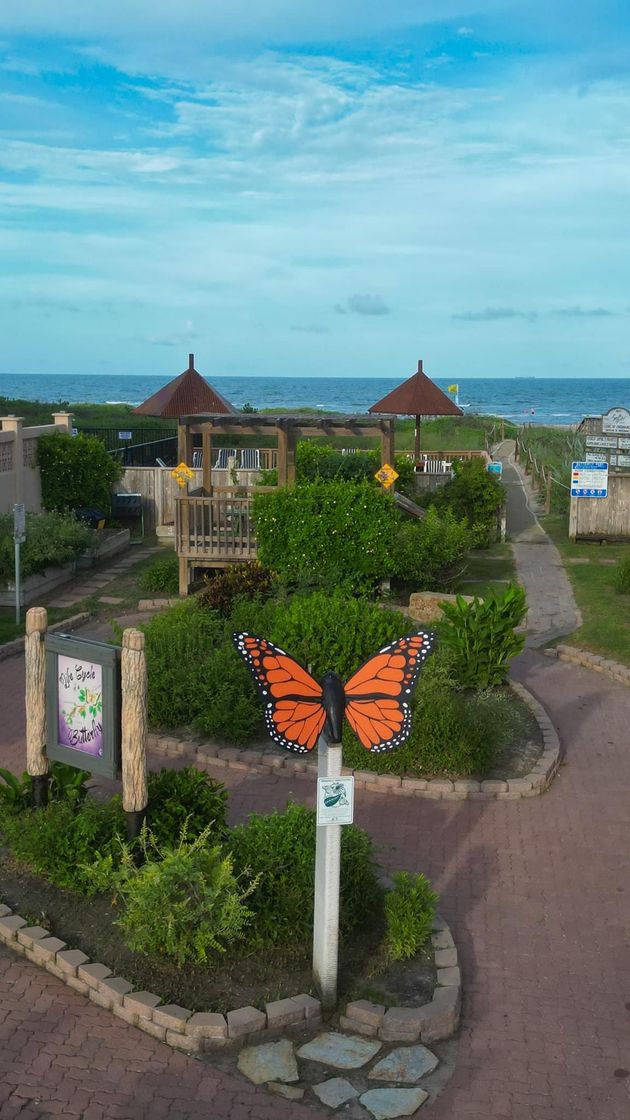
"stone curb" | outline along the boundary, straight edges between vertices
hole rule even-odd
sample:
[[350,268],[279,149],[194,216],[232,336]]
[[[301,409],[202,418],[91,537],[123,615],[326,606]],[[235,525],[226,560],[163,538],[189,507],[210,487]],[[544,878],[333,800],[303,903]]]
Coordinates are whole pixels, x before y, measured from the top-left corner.
[[[454,801],[473,800],[478,801],[515,800],[540,795],[550,786],[561,762],[561,748],[558,736],[546,711],[537,699],[520,683],[509,679],[508,683],[516,694],[531,710],[538,724],[543,740],[543,753],[531,772],[519,778],[506,780],[446,779],[428,780],[380,774],[343,767],[342,774],[355,777],[355,789],[435,800]],[[148,747],[153,753],[170,757],[188,757],[198,768],[207,770],[219,767],[259,773],[279,771],[299,779],[314,779],[317,773],[317,763],[304,758],[251,748],[224,747],[196,742],[189,739],[151,733],[148,737]]]
[[459,1026],[462,993],[461,974],[457,950],[448,925],[440,916],[436,915],[433,923],[431,940],[437,976],[437,984],[431,1001],[419,1007],[387,1007],[364,1000],[355,1001],[347,1004],[345,1011],[340,1017],[340,1028],[344,1030],[389,1042],[421,1042],[426,1044],[450,1038]]
[[[48,633],[76,629],[88,621],[91,616],[89,612],[80,612],[48,627]],[[23,652],[25,643],[24,637],[20,637],[4,644],[0,646],[0,661]]]
[[268,1030],[276,1034],[279,1028],[307,1023],[314,1027],[321,1023],[321,1002],[305,993],[266,1004],[263,1012],[253,1007],[242,1007],[223,1014],[191,1011],[174,1004],[161,1005],[159,997],[147,991],[134,992],[130,983],[121,977],[113,977],[106,965],[91,962],[82,951],[69,949],[65,943],[40,927],[28,926],[27,921],[4,904],[0,904],[0,940],[14,951],[42,967],[96,1004],[112,1012],[118,1017],[174,1048],[190,1054],[216,1050],[235,1040],[248,1041]]
[[543,650],[545,656],[552,657],[601,673],[616,682],[626,686],[630,686],[630,667],[624,665],[611,659],[606,658],[581,647],[559,644],[555,647]]

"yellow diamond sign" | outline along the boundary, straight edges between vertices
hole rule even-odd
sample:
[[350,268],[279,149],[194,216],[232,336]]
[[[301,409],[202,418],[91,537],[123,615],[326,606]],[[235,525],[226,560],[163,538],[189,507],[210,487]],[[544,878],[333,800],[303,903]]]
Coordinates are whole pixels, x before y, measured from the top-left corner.
[[374,475],[375,479],[386,488],[391,487],[399,476],[398,472],[389,464],[384,464]]
[[194,472],[183,462],[178,465],[178,466],[171,470],[171,475],[176,481],[179,487],[182,488],[186,485],[186,482],[194,477]]

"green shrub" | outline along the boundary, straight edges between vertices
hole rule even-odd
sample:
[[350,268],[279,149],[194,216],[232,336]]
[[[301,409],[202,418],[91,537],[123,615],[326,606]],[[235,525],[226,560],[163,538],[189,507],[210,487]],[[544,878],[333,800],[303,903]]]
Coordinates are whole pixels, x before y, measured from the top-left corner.
[[406,872],[397,872],[392,876],[394,888],[385,895],[386,945],[388,956],[393,960],[404,960],[416,955],[428,940],[434,920],[438,895],[433,891],[429,882],[422,874],[410,875]]
[[258,597],[264,600],[273,594],[273,580],[271,572],[257,561],[247,563],[236,564],[206,578],[206,587],[197,597],[198,604],[203,608],[216,610],[224,616],[228,616],[233,609],[235,599],[242,596],[247,598]]
[[[75,518],[72,514],[50,513],[26,515],[26,539],[21,548],[21,573],[23,578],[42,571],[51,566],[60,566],[73,560],[86,551],[94,542],[94,533],[89,527]],[[15,572],[13,530],[13,518],[11,514],[0,515],[0,583],[14,578]]]
[[358,593],[371,590],[377,581],[393,573],[391,542],[395,535],[399,519],[392,497],[382,492],[375,484],[331,481],[312,483],[254,495],[253,506],[260,560],[290,583],[337,589]]
[[106,513],[110,511],[112,486],[122,476],[123,470],[116,457],[109,455],[103,442],[98,438],[80,434],[74,437],[62,432],[55,432],[41,437],[38,442],[37,457],[41,478],[42,504],[46,510],[71,510],[83,507],[97,507]]
[[119,852],[120,841],[125,832],[125,820],[120,797],[115,797],[105,803],[88,798],[80,807],[68,800],[54,802],[42,809],[28,810],[17,815],[4,815],[1,826],[5,839],[14,856],[61,887],[82,891],[91,890],[85,868],[113,851]]
[[118,921],[129,949],[150,956],[164,956],[175,961],[180,967],[188,962],[205,962],[210,953],[224,952],[227,946],[241,937],[251,915],[244,903],[248,890],[242,890],[233,873],[231,858],[218,846],[208,846],[209,827],[192,842],[188,842],[185,829],[176,847],[158,849],[149,832],[144,835],[145,862],[138,868],[132,855],[126,847],[117,881],[117,889],[123,903],[123,913]]
[[414,626],[400,611],[384,610],[368,600],[347,598],[336,589],[329,593],[322,591],[294,596],[286,606],[277,610],[271,634],[273,640],[304,665],[311,665],[312,673],[318,678],[331,668],[345,680],[368,658],[387,642],[410,633]]
[[619,562],[615,570],[614,582],[616,590],[621,593],[630,593],[630,558]]
[[[246,824],[233,829],[226,846],[232,851],[236,871],[257,878],[257,884],[247,902],[254,916],[249,933],[249,941],[260,946],[308,943],[312,937],[316,822],[314,810],[290,803],[285,812],[251,816]],[[345,937],[376,919],[380,911],[382,894],[375,875],[371,838],[355,825],[342,828],[341,853],[340,930]]]
[[476,597],[470,602],[458,595],[455,603],[440,603],[448,625],[441,627],[442,642],[451,651],[453,671],[458,683],[467,688],[483,689],[503,682],[509,670],[510,660],[523,650],[525,635],[514,632],[523,620],[527,610],[525,593],[522,587],[510,585],[502,595],[480,599]]
[[187,766],[180,770],[161,769],[159,773],[150,773],[148,779],[148,824],[157,845],[172,847],[176,845],[184,827],[191,841],[209,828],[213,841],[221,840],[226,832],[227,791],[224,786],[193,767]]
[[465,556],[475,542],[466,518],[459,519],[447,508],[440,515],[435,507],[430,507],[423,521],[406,521],[401,523],[395,538],[395,549],[394,560],[396,576],[404,583],[413,584],[415,590],[441,590],[447,588],[458,571],[463,567]]
[[12,813],[18,813],[30,806],[32,786],[31,776],[25,771],[20,778],[4,768],[0,768],[0,810],[3,814]]
[[261,603],[257,600],[235,600],[233,615],[224,620],[216,611],[199,609],[192,598],[156,616],[145,626],[148,675],[148,709],[150,722],[155,726],[170,728],[189,726],[211,736],[219,736],[230,741],[244,741],[262,730],[262,711],[250,673],[232,646],[231,637],[233,630],[249,629],[255,632],[261,627],[263,633],[269,633],[275,607],[273,603]]
[[169,553],[155,560],[152,565],[141,574],[138,582],[141,590],[147,594],[164,594],[170,596],[178,595],[179,588],[179,562],[177,554],[173,552]]
[[466,518],[475,535],[478,546],[486,545],[496,539],[497,514],[505,499],[505,491],[497,477],[487,471],[485,462],[480,457],[465,461],[454,461],[454,477],[435,493],[431,500],[440,512],[448,508],[457,519]]
[[92,776],[89,772],[79,769],[71,765],[56,761],[51,764],[49,771],[49,801],[61,801],[66,800],[78,805],[83,803],[87,795],[87,783]]
[[471,774],[482,774],[491,766],[504,739],[505,713],[503,704],[494,704],[487,694],[472,697],[463,693],[453,682],[447,651],[441,649],[426,662],[413,701],[414,710],[410,735],[405,744],[396,750],[385,754],[373,754],[365,750],[345,724],[343,736],[343,755],[345,764],[356,769],[421,777],[437,775],[461,777]]

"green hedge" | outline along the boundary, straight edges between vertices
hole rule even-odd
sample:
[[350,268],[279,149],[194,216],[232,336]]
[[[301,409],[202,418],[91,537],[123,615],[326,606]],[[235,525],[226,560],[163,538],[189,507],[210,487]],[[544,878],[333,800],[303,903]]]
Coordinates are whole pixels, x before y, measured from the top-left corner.
[[123,469],[116,457],[108,454],[103,442],[98,438],[79,434],[73,437],[61,431],[41,436],[38,442],[37,457],[41,478],[42,504],[46,510],[62,510],[95,507],[106,513],[110,512],[112,486],[122,475]]
[[413,585],[414,591],[433,590],[444,590],[449,588],[453,580],[464,569],[467,552],[473,547],[475,538],[466,518],[459,519],[447,508],[440,514],[435,507],[430,507],[423,521],[404,521],[399,525],[395,540],[394,553],[395,574],[402,583]]
[[331,481],[313,483],[254,495],[254,512],[260,561],[293,584],[323,587],[357,593],[371,590],[378,581],[393,574],[394,567],[391,544],[397,532],[399,517],[392,497],[382,492],[375,484]]

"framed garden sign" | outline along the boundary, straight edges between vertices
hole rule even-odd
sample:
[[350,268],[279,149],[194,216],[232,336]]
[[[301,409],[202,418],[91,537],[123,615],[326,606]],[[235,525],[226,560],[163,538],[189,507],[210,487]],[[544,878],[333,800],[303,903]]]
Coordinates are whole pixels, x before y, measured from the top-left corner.
[[46,663],[46,678],[47,754],[49,758],[111,778],[119,777],[121,732],[120,721],[120,649],[104,643],[71,635],[53,634],[45,637]]

